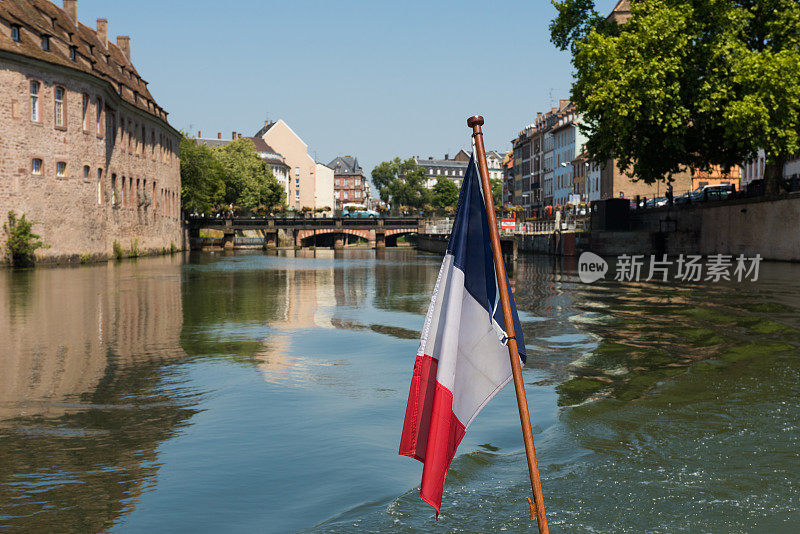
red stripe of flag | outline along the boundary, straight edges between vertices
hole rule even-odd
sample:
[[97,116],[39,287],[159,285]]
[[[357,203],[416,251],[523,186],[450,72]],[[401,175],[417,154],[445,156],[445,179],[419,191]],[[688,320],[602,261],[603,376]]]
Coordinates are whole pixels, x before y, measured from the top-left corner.
[[452,411],[453,393],[436,381],[436,373],[438,366],[438,360],[426,355],[417,357],[413,373],[399,453],[416,459],[424,463],[420,494],[421,498],[436,509],[438,518],[446,474],[457,448],[465,433],[465,428]]

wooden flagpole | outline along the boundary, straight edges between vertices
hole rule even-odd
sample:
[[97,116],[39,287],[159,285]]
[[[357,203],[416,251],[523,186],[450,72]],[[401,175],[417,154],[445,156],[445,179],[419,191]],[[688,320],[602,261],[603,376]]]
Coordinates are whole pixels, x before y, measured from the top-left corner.
[[536,518],[540,534],[549,534],[545,512],[543,496],[531,425],[523,379],[508,290],[506,283],[506,275],[489,177],[482,131],[484,120],[482,116],[472,116],[467,121],[468,126],[472,128],[476,151],[475,158],[479,167],[485,206],[490,232],[497,282],[507,338],[507,342],[526,452],[534,503],[527,497],[532,520]]

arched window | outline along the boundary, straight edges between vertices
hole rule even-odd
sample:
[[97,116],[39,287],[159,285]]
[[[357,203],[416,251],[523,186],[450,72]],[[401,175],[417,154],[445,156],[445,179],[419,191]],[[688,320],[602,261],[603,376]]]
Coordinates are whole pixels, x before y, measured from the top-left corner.
[[103,172],[102,168],[97,168],[97,199],[98,205],[102,205],[102,176]]
[[31,122],[39,122],[39,98],[40,82],[36,81],[30,81],[30,102]]
[[82,127],[85,132],[88,131],[88,118],[89,96],[86,94],[82,94]]
[[124,175],[121,180],[121,206],[125,207],[126,205],[126,179]]
[[99,96],[96,100],[96,134],[99,138],[103,136],[103,130],[101,121],[102,117],[103,104],[102,100]]
[[86,164],[83,168],[83,173],[84,181],[89,181],[90,167],[87,165]]
[[64,113],[64,106],[65,92],[64,88],[60,86],[56,86],[54,89],[54,103],[55,127],[64,127],[65,122]]

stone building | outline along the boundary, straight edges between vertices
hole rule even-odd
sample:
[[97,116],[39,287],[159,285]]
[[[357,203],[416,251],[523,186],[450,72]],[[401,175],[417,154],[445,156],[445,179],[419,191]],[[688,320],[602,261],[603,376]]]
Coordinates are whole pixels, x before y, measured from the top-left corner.
[[349,203],[363,204],[369,208],[370,202],[370,189],[362,167],[358,163],[357,158],[348,155],[336,157],[327,166],[334,170],[334,184],[335,210],[340,211],[343,205]]
[[[289,207],[300,211],[303,207],[314,208],[334,207],[334,187],[333,174],[325,170],[326,166],[317,163],[308,153],[308,145],[281,119],[277,121],[267,121],[254,137],[262,138],[264,142],[282,155],[285,162],[289,167],[289,176],[287,192],[287,203]],[[318,168],[321,174],[317,176]]]
[[[666,183],[660,180],[650,184],[640,180],[635,180],[618,169],[616,159],[612,159],[600,165],[600,188],[599,199],[622,198],[633,199],[637,196],[644,198],[664,197],[668,187]],[[675,197],[688,192],[692,190],[692,174],[688,170],[672,176],[673,193]]]
[[[65,0],[63,9],[46,0],[5,0],[0,3],[0,215],[3,220],[10,209],[38,223],[34,228],[49,247],[36,252],[40,259],[63,260],[85,255],[101,258],[111,256],[115,241],[125,249],[137,247],[140,252],[160,251],[171,246],[181,247],[180,200],[179,133],[167,123],[167,112],[156,103],[131,61],[131,39],[120,35],[114,44],[108,40],[106,19],[98,19],[94,30],[77,21],[77,0]],[[7,240],[4,233],[0,237],[0,246]]]

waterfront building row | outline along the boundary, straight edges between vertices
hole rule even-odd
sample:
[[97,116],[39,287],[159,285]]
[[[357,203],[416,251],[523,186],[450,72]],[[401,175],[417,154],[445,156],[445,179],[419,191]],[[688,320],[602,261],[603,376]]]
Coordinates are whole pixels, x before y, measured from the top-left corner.
[[[98,19],[94,29],[77,21],[77,0],[65,0],[63,9],[46,0],[5,0],[0,3],[0,215],[12,210],[38,223],[34,228],[48,247],[37,252],[41,258],[58,259],[83,255],[101,257],[111,256],[116,241],[124,248],[137,248],[143,252],[181,246],[180,207],[179,133],[167,123],[167,113],[156,103],[131,61],[131,38],[118,36],[115,44],[108,40],[106,19]],[[7,238],[1,235],[0,246]]]
[[[412,157],[416,164],[423,168],[426,178],[426,187],[430,189],[434,186],[440,177],[449,179],[460,187],[472,154],[462,148],[452,159],[449,154],[445,154],[443,159],[437,159],[433,157],[423,158],[416,156]],[[503,179],[503,162],[505,154],[491,149],[486,154],[488,171],[490,180]]]

